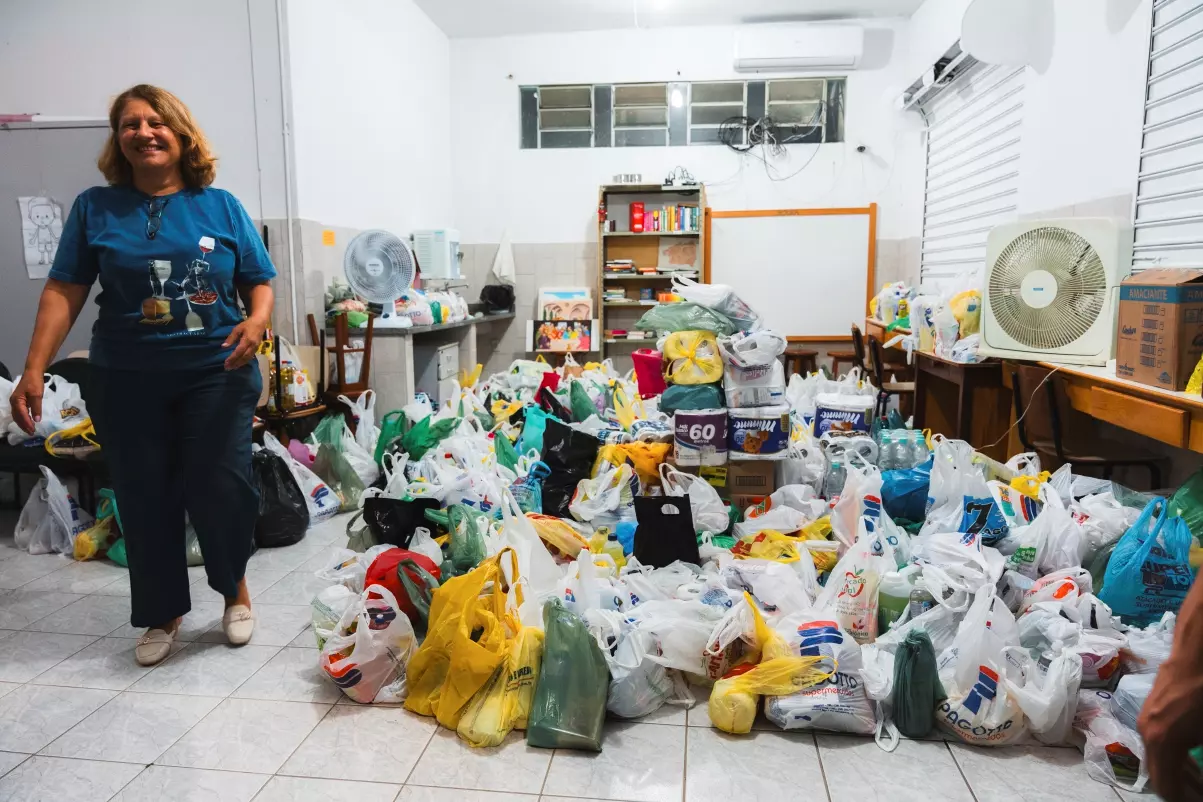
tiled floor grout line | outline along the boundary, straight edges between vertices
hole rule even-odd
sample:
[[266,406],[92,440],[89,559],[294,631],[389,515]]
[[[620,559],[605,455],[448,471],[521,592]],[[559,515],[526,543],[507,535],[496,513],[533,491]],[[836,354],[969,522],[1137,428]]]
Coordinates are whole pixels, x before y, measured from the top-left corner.
[[688,711],[687,709],[685,723],[682,783],[681,802],[686,802],[688,798],[688,770],[689,762],[688,753],[689,740]]
[[[558,750],[559,749],[552,749],[551,757],[548,762],[542,782],[541,782],[539,791],[537,792],[537,796],[542,797],[548,779],[550,775],[551,768]],[[603,721],[603,728],[605,726]],[[525,738],[525,732],[524,734],[524,740]]]
[[407,772],[405,780],[402,783],[402,789],[407,784],[420,764],[422,759],[437,733],[439,725],[436,723],[435,727],[431,732],[427,740],[409,772]]
[[810,732],[812,741],[818,761],[826,797],[829,802],[831,802],[832,797],[830,788],[826,776],[825,768],[823,763],[821,750],[818,743],[817,734],[814,730]]
[[970,782],[965,774],[964,770],[960,765],[957,759],[955,751],[951,749],[951,743],[944,740],[944,744],[967,789],[974,802],[978,802],[976,795]]

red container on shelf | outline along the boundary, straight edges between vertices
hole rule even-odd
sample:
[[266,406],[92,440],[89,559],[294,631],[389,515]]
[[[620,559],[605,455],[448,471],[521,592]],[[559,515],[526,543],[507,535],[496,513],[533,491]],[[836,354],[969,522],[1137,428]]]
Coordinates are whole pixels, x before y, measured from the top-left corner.
[[645,399],[662,394],[667,388],[662,371],[662,354],[656,349],[638,349],[632,352],[632,360],[640,396]]
[[645,207],[643,202],[632,202],[630,205],[630,231],[634,233],[642,233],[645,229]]

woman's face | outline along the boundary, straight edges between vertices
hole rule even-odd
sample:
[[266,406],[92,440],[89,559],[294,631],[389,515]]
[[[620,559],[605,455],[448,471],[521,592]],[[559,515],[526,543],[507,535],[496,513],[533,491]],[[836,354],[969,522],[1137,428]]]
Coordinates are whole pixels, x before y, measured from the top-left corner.
[[119,144],[122,152],[135,170],[142,169],[162,170],[176,166],[181,158],[181,146],[178,137],[164,122],[157,112],[144,100],[133,98],[126,103],[119,120],[118,128]]

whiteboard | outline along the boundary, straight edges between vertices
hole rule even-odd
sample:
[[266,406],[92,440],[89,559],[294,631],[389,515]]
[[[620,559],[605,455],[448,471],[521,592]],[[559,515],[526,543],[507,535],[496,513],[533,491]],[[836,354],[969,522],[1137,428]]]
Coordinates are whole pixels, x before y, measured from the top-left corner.
[[765,326],[787,337],[818,341],[849,338],[852,323],[861,323],[867,314],[868,292],[874,281],[872,270],[872,242],[875,235],[875,206],[854,209],[788,210],[780,212],[711,212],[709,216],[708,247],[709,282],[733,286],[743,300],[764,317]]

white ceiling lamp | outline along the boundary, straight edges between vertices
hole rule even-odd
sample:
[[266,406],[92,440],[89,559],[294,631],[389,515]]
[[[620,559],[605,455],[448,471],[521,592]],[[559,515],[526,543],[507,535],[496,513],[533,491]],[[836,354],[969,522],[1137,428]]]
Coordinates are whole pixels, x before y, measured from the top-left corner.
[[1054,35],[1054,3],[1047,0],[973,0],[962,18],[961,47],[974,58],[984,63],[1016,67],[1030,66],[1042,75],[1047,70],[1051,61]]

